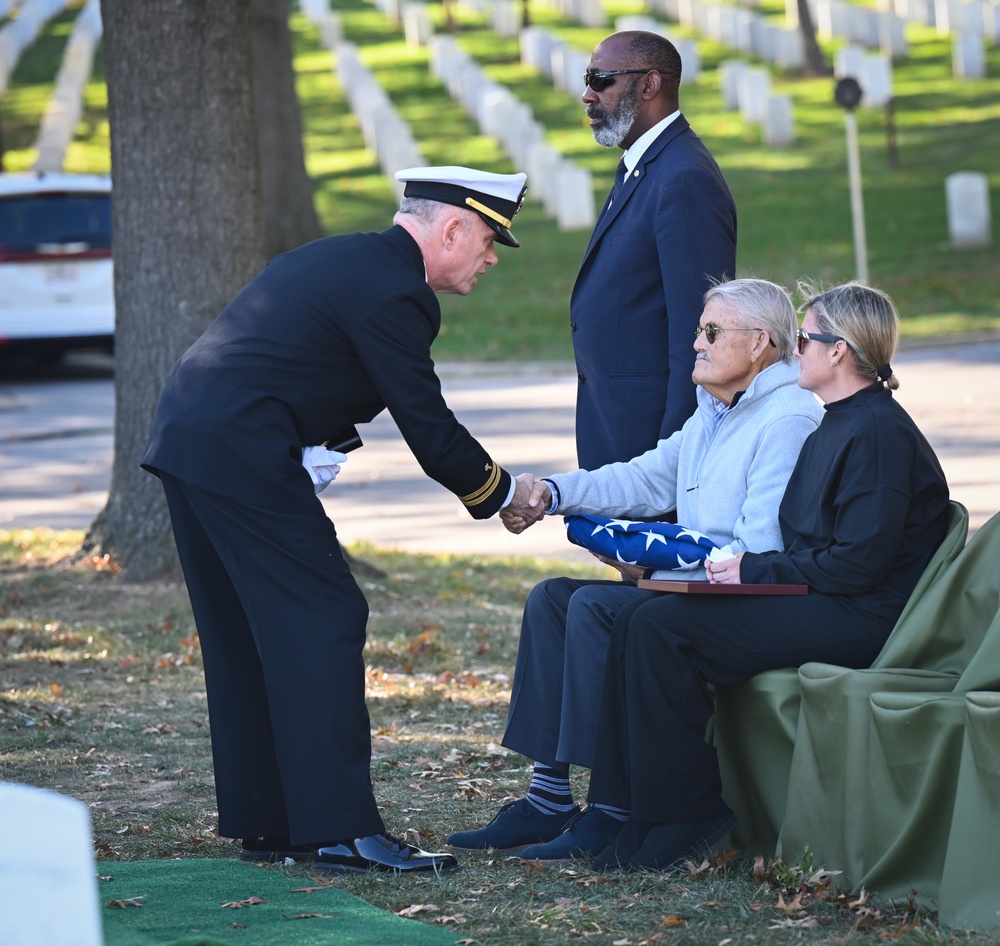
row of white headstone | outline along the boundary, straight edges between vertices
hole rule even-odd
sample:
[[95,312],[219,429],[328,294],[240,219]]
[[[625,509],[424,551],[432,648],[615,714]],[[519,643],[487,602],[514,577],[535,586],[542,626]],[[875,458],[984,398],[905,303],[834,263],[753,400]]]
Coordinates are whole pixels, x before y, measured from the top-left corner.
[[[17,16],[11,19],[0,28],[0,96],[6,92],[11,76],[16,68],[24,50],[33,43],[46,23],[67,6],[68,0],[26,0],[20,6]],[[14,4],[8,4],[9,11]]]
[[530,197],[540,201],[548,215],[554,217],[560,230],[590,229],[596,219],[591,173],[545,143],[545,128],[534,116],[530,106],[520,100],[506,87],[489,78],[474,59],[460,47],[454,37],[436,34],[428,42],[431,70],[443,83],[453,98],[458,101],[484,134],[497,140],[516,168],[524,169],[528,175]]
[[92,71],[94,53],[103,33],[99,0],[88,0],[76,18],[72,32],[67,44],[56,80],[54,92],[41,122],[35,145],[37,156],[32,169],[43,174],[63,170],[65,155],[83,110],[84,91]]
[[337,74],[353,113],[359,120],[366,146],[374,152],[385,175],[393,179],[398,197],[402,197],[403,185],[394,181],[396,171],[426,164],[408,122],[398,114],[391,100],[374,75],[361,60],[356,45],[341,41],[333,50],[336,60]]

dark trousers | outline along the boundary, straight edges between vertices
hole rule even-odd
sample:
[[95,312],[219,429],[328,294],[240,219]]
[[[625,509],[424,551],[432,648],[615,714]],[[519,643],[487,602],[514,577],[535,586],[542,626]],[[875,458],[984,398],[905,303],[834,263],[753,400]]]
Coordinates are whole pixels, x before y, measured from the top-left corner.
[[363,649],[369,607],[342,556],[333,526],[317,500],[315,515],[290,514],[235,503],[226,497],[162,475],[173,530],[201,642],[205,671],[221,835],[241,838],[288,832],[293,843],[326,842],[369,835],[384,830],[370,782],[370,723],[365,702]]
[[590,768],[592,764],[596,726],[604,678],[607,651],[615,616],[624,605],[639,598],[649,598],[655,594],[620,581],[588,581],[564,577],[545,580],[532,589],[524,608],[506,730],[501,744],[546,765],[572,764]]
[[663,594],[625,606],[616,617],[609,649],[589,792],[589,800],[629,809],[635,819],[659,823],[697,823],[723,816],[729,811],[722,797],[716,750],[705,740],[707,725],[714,711],[713,685],[731,685],[766,670],[818,661],[854,668],[868,667],[880,651],[893,624],[859,610],[845,597],[812,593],[804,597],[697,596]]

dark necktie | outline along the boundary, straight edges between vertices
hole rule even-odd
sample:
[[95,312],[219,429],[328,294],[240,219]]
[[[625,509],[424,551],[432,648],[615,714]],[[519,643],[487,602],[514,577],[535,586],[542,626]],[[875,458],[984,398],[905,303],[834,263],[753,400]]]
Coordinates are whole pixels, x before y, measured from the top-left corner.
[[624,182],[627,175],[627,167],[623,156],[617,167],[612,194],[612,203],[616,198]]
[[623,155],[618,165],[616,171],[612,190],[608,200],[601,214],[602,217],[612,206],[622,186],[627,175],[627,171]]

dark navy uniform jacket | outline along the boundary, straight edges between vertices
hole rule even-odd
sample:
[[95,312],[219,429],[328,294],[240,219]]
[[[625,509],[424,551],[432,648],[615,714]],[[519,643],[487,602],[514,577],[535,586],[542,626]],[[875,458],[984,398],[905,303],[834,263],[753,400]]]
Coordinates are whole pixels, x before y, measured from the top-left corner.
[[142,465],[248,504],[287,511],[315,512],[314,490],[301,461],[301,447],[323,443],[351,425],[367,422],[387,407],[424,471],[460,498],[474,518],[488,518],[498,511],[509,493],[511,479],[457,420],[443,398],[429,351],[442,319],[437,298],[428,285],[419,246],[403,228],[396,226],[382,233],[361,233],[320,239],[275,258],[237,296],[178,361],[163,391]]

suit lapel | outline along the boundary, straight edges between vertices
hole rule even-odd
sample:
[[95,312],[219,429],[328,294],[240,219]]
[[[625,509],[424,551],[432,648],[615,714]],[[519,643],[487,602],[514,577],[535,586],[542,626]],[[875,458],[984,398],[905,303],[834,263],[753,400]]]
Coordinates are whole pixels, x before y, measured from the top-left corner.
[[[606,209],[598,219],[586,250],[581,266],[585,263],[597,243],[623,209],[632,195],[641,185],[646,173],[647,165],[654,161],[672,140],[690,126],[683,115],[679,115],[648,147],[632,172],[628,174],[618,195],[611,207]],[[610,191],[601,207],[605,208],[610,197]]]

